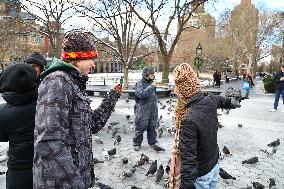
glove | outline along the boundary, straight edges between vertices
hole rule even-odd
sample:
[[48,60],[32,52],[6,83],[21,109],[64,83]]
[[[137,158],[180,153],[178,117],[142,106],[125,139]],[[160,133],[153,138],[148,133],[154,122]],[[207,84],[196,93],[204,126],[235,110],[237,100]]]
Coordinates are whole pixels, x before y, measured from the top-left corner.
[[112,88],[117,94],[121,95],[122,93],[122,88],[121,84],[115,84]]
[[231,105],[232,109],[239,108],[241,107],[240,103],[237,97],[229,97],[231,101]]

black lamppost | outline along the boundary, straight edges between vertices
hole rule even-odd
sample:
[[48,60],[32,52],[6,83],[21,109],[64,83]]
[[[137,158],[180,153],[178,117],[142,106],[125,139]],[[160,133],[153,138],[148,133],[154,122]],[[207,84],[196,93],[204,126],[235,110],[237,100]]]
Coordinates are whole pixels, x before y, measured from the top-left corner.
[[196,48],[196,58],[194,60],[194,64],[197,68],[197,77],[199,77],[199,70],[200,68],[203,64],[202,54],[202,50],[203,50],[201,45],[200,42]]

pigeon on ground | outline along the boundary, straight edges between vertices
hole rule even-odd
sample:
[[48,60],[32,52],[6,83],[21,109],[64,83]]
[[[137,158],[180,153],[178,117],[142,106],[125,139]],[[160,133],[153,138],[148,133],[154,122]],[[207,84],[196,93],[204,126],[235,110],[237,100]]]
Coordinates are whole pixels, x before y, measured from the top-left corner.
[[170,167],[171,166],[167,165],[165,171],[169,176],[170,171]]
[[107,151],[104,151],[103,150],[102,155],[106,160],[110,160],[110,157]]
[[163,133],[163,128],[161,126],[158,130],[158,138],[161,138]]
[[257,182],[252,182],[253,186],[254,189],[264,189],[265,188],[264,185],[261,184]]
[[147,172],[145,176],[148,176],[150,174],[154,174],[157,170],[157,160],[155,160],[150,166],[148,171]]
[[132,177],[136,171],[136,168],[131,168],[129,171],[121,173],[123,174],[121,175],[125,178],[128,177]]
[[240,129],[242,126],[242,124],[238,123],[240,124],[237,124]]
[[277,151],[277,149],[275,148],[267,148],[269,149],[261,150],[259,151],[266,153],[268,155],[272,155],[276,153]]
[[1,175],[7,174],[4,172],[0,172],[0,176]]
[[119,135],[117,135],[115,142],[114,140],[114,145],[115,145],[121,142],[121,136]]
[[116,154],[116,148],[112,148],[114,149],[107,151],[110,156],[112,156]]
[[95,135],[94,137],[94,141],[100,144],[103,144],[103,141],[99,138],[100,137]]
[[225,145],[222,150],[225,155],[231,155],[230,151],[229,150]]
[[249,186],[245,188],[239,188],[242,189],[254,189],[250,186]]
[[130,119],[130,115],[126,115],[126,119],[129,120]]
[[153,145],[153,149],[157,152],[164,151],[166,150],[161,147],[157,145]]
[[135,121],[131,120],[127,122],[130,124],[134,124],[134,122]]
[[166,107],[166,105],[164,105],[159,109],[165,109]]
[[164,174],[164,170],[162,165],[160,165],[157,171],[156,182],[157,183],[159,183],[161,180]]
[[101,189],[113,189],[113,188],[109,186],[99,182],[94,183]]
[[149,162],[149,160],[148,156],[147,156],[142,153],[140,159],[134,166],[135,167],[143,166],[146,162]]
[[104,161],[102,161],[96,158],[93,158],[93,164],[102,163],[104,163]]
[[131,186],[131,189],[143,189],[136,186]]
[[219,173],[220,177],[226,180],[229,179],[236,180],[236,178],[232,176],[224,170],[225,169],[220,168],[220,172]]
[[218,121],[217,127],[219,128],[223,128],[224,126],[219,122]]
[[126,100],[127,104],[129,101],[129,99],[127,97]]
[[111,122],[110,125],[113,126],[118,125],[120,123],[118,122]]
[[116,127],[112,129],[112,138],[114,138],[116,134],[117,134],[119,129]]
[[122,159],[122,163],[124,164],[128,164],[128,158],[126,157]]
[[280,139],[276,139],[278,140],[272,142],[267,145],[267,146],[272,147],[276,147],[280,145]]
[[276,184],[275,179],[271,178],[269,180],[269,189],[271,189],[276,188]]
[[254,157],[250,158],[246,160],[242,161],[242,164],[254,164],[258,162],[258,157]]

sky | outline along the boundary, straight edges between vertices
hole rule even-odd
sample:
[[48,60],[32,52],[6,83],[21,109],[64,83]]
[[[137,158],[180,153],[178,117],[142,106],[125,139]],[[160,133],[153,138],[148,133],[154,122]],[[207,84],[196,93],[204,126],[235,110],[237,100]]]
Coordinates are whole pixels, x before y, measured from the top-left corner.
[[[212,3],[208,3],[205,5],[205,9],[213,16],[216,18],[225,10],[228,9],[232,10],[234,7],[240,4],[241,0],[217,0],[214,4],[213,6]],[[268,9],[272,10],[283,11],[284,13],[284,0],[252,0],[252,3],[260,10]]]

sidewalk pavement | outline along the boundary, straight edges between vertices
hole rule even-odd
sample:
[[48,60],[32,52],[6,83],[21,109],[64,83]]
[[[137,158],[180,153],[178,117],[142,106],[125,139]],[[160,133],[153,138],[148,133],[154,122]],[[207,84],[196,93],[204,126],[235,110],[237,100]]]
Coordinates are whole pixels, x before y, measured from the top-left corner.
[[[279,112],[268,112],[272,107],[274,100],[274,95],[264,94],[261,81],[255,81],[256,86],[251,91],[250,99],[241,102],[242,107],[239,109],[231,110],[227,115],[220,110],[219,122],[225,127],[219,129],[218,134],[218,142],[220,150],[225,146],[231,151],[232,156],[227,156],[220,160],[221,167],[237,179],[233,181],[225,181],[219,177],[217,189],[235,189],[250,186],[252,186],[252,182],[259,182],[268,188],[268,184],[269,178],[274,178],[278,189],[284,189],[284,164],[283,160],[284,154],[284,113]],[[140,151],[134,151],[132,145],[134,112],[133,114],[134,99],[127,102],[125,98],[120,98],[114,111],[108,122],[109,126],[112,122],[117,122],[118,133],[122,138],[121,144],[114,145],[115,138],[112,138],[111,131],[108,131],[108,127],[103,128],[94,139],[100,138],[103,142],[103,145],[93,140],[93,147],[94,157],[104,160],[104,163],[95,165],[95,174],[99,182],[107,184],[116,189],[120,189],[129,188],[134,185],[144,189],[163,189],[162,181],[169,176],[165,173],[163,179],[159,184],[155,183],[156,175],[147,177],[145,176],[150,164],[138,167],[133,177],[124,179],[121,175],[122,172],[128,170],[139,160],[141,152],[148,155],[152,161],[157,160],[159,165],[162,164],[165,168],[170,157],[174,135],[166,132],[166,128],[161,138],[158,138],[159,145],[165,148],[165,152],[161,152],[157,153],[147,145],[146,132],[144,135],[144,140]],[[173,112],[167,111],[171,105],[165,102],[170,98],[164,98],[159,101],[163,104],[158,106],[166,105],[166,109],[159,109],[159,115],[162,115],[163,124],[161,125],[165,128],[173,126],[172,120]],[[267,155],[259,150],[266,149],[267,144],[279,138],[280,144],[275,155]],[[105,160],[101,153],[105,150],[108,150],[116,147],[117,151],[116,155],[109,160]],[[243,165],[242,161],[257,155],[259,162],[253,165]],[[235,81],[228,84],[224,84],[219,90],[224,91],[228,86],[232,86],[236,88],[241,88],[241,81]],[[98,107],[102,99],[98,97],[91,97],[92,103],[92,108]],[[0,189],[5,189],[5,175],[0,175]],[[129,161],[126,165],[122,164],[122,159],[127,157]],[[5,170],[4,163],[1,163],[0,169]],[[130,114],[130,119],[125,118]],[[242,123],[242,128],[237,126]],[[284,109],[283,104],[279,107]]]

